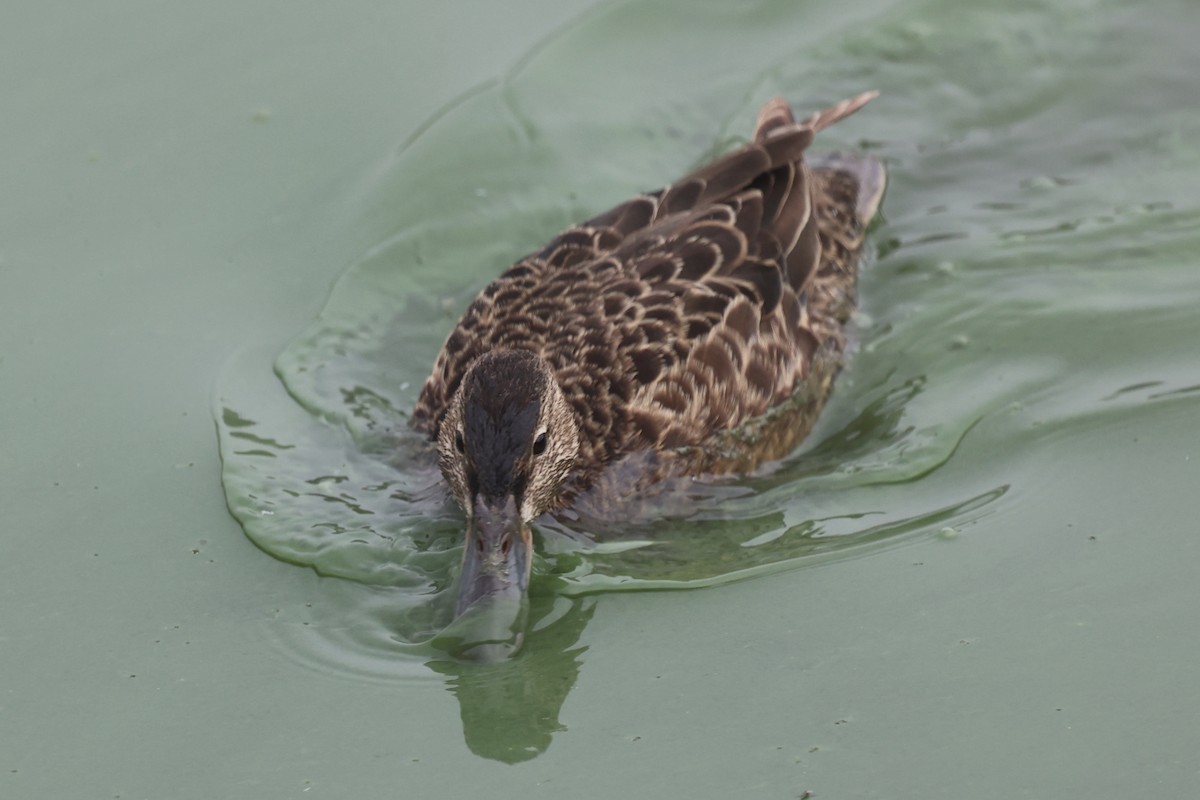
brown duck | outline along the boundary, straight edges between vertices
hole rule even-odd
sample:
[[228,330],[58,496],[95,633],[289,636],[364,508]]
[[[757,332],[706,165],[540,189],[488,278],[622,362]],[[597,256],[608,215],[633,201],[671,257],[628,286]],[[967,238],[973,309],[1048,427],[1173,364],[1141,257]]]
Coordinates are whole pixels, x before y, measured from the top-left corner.
[[529,523],[542,514],[606,496],[627,496],[666,478],[746,470],[786,454],[808,433],[830,390],[847,343],[844,328],[855,303],[858,254],[883,192],[886,177],[881,163],[864,155],[804,159],[815,133],[855,112],[876,95],[863,94],[796,122],[786,101],[773,99],[759,113],[753,141],[658,191],[641,195],[566,231],[501,274],[470,305],[440,351],[415,407],[412,424],[435,440],[441,471],[468,519],[456,614],[485,598],[522,596],[527,586],[532,554]]

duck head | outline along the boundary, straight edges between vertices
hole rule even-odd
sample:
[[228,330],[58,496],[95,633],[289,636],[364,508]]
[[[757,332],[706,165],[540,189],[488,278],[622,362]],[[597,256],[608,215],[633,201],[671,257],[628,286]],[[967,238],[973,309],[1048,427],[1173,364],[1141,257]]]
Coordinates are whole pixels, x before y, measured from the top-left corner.
[[491,599],[523,599],[528,585],[533,550],[529,522],[556,506],[562,486],[575,464],[581,440],[574,414],[545,360],[529,351],[509,350],[488,353],[476,360],[464,376],[439,427],[437,441],[439,465],[453,495],[467,516],[464,554],[457,593],[456,618],[472,606]]

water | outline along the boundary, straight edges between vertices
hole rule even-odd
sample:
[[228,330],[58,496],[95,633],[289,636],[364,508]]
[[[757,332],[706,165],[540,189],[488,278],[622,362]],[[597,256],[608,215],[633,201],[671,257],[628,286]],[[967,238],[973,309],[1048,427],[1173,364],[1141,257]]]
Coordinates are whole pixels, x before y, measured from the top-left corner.
[[[1135,16],[1026,2],[1019,10],[945,9],[933,4],[883,4],[869,27],[831,19],[797,34],[784,4],[763,7],[761,23],[716,11],[690,18],[679,35],[695,46],[668,70],[702,73],[691,82],[644,79],[661,58],[635,30],[651,30],[663,10],[633,3],[602,10],[544,42],[503,79],[451,104],[363,181],[359,214],[388,214],[396,229],[345,273],[320,316],[275,361],[281,388],[268,397],[239,397],[238,378],[220,389],[224,477],[231,508],[255,543],[279,558],[372,587],[388,599],[344,612],[373,622],[370,649],[418,655],[448,619],[447,599],[463,523],[405,420],[439,345],[473,294],[499,270],[566,225],[636,191],[659,185],[749,134],[756,104],[775,93],[793,98],[801,113],[867,88],[880,87],[883,98],[820,137],[817,148],[864,147],[886,160],[892,181],[862,281],[863,311],[853,331],[860,347],[847,364],[830,409],[803,449],[763,475],[702,484],[673,512],[618,526],[548,519],[541,525],[535,594],[577,596],[599,592],[700,587],[814,564],[946,530],[960,531],[1008,504],[1022,503],[1020,458],[1062,432],[1155,400],[1187,402],[1200,377],[1193,371],[1154,381],[1121,344],[1128,326],[1154,327],[1169,341],[1195,341],[1197,288],[1190,270],[1171,258],[1150,258],[1143,238],[1182,254],[1197,220],[1182,186],[1155,176],[1197,162],[1189,137],[1200,116],[1182,108],[1151,116],[1122,106],[1103,118],[1073,123],[1114,93],[1137,95],[1137,81],[1079,85],[1078,73],[1109,69],[1112,41],[1160,33]],[[732,67],[700,56],[739,34],[758,43]],[[955,454],[967,437],[993,455],[980,465]],[[1070,43],[1046,34],[1065,25],[1077,30]],[[562,75],[595,73],[605,78],[581,84]],[[614,76],[601,67],[613,59],[630,67]],[[1119,140],[1089,133],[1116,129]]]
[[[0,374],[8,540],[0,568],[8,612],[0,626],[5,796],[318,796],[451,793],[687,796],[992,797],[1186,796],[1196,783],[1196,487],[1200,474],[1196,179],[1200,163],[1195,4],[1069,0],[1060,2],[602,3],[566,24],[522,3],[513,29],[464,41],[461,24],[363,0],[355,12],[270,14],[266,9],[96,11],[66,27],[32,11],[5,48],[2,175],[12,191],[0,201]],[[762,474],[696,486],[694,504],[668,518],[597,530],[568,520],[540,525],[528,640],[521,655],[500,664],[462,665],[440,646],[461,523],[404,421],[444,334],[484,282],[567,224],[675,176],[748,135],[757,105],[778,93],[806,111],[871,87],[882,97],[820,137],[815,150],[860,147],[886,160],[891,181],[863,274],[855,351],[815,432],[793,456]],[[213,385],[226,501],[259,551],[247,544],[221,504],[206,404]],[[411,104],[429,115],[426,124],[378,110]],[[129,21],[149,15],[161,35],[129,35]],[[417,79],[423,59],[460,82]],[[500,40],[521,45],[484,70]],[[499,77],[452,100],[471,80]]]

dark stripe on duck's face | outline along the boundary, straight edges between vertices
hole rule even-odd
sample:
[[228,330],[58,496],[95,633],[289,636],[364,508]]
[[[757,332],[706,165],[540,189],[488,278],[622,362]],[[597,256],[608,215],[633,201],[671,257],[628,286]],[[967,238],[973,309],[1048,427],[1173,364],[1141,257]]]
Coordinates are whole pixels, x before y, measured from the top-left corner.
[[486,399],[468,399],[465,409],[465,435],[468,453],[473,467],[474,485],[470,487],[473,494],[477,493],[489,498],[497,498],[510,495],[519,496],[524,487],[525,479],[517,474],[522,460],[528,451],[540,410],[540,401],[536,399],[516,408],[510,406],[490,407]]
[[496,351],[483,356],[472,367],[464,383],[464,431],[465,445],[470,464],[470,490],[472,498],[479,493],[490,499],[513,494],[519,502],[525,481],[523,466],[533,439],[547,380],[540,360],[532,353],[524,351]]

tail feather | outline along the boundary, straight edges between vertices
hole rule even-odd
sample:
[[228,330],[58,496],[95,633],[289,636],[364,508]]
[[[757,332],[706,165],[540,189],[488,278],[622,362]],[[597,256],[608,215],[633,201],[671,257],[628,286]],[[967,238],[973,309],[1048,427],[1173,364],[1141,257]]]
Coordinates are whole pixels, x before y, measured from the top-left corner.
[[803,124],[810,127],[815,131],[819,131],[853,114],[879,95],[878,91],[872,90],[842,101],[830,107],[812,114]]
[[872,90],[842,101],[825,109],[815,112],[798,124],[789,103],[783,97],[777,97],[770,100],[760,109],[756,123],[754,139],[759,143],[783,134],[783,130],[789,128],[810,129],[814,134],[853,114],[879,95],[878,91]]

